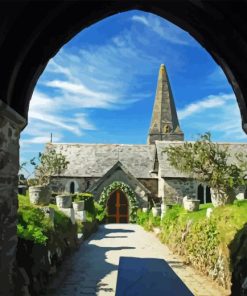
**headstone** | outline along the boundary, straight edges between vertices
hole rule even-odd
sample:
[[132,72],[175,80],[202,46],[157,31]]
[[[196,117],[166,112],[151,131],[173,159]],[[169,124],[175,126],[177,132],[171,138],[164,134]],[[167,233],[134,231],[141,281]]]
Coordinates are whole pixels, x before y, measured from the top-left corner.
[[183,202],[184,209],[190,212],[197,211],[199,210],[200,200],[192,199],[185,198],[184,197]]
[[56,202],[57,206],[61,209],[61,208],[68,209],[66,208],[71,208],[72,204],[72,199],[71,195],[57,195],[56,198]]
[[152,209],[152,213],[154,217],[162,216],[161,215],[161,207],[153,207]]
[[212,208],[207,208],[206,215],[207,218],[210,218],[212,214],[213,210]]

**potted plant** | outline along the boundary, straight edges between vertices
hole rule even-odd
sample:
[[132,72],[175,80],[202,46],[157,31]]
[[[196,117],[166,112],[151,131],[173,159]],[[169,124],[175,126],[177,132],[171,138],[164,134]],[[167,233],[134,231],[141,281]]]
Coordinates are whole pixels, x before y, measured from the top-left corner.
[[38,163],[35,158],[31,159],[30,162],[35,168],[35,178],[31,179],[32,181],[32,186],[29,187],[29,192],[30,202],[34,204],[38,204],[45,205],[49,204],[50,200],[51,194],[49,186],[52,176],[59,176],[63,170],[67,168],[68,162],[65,157],[65,156],[59,153],[52,149],[48,149],[45,153],[39,153]]
[[246,177],[247,167],[246,155],[239,153],[235,153],[235,160],[231,161],[227,146],[223,147],[216,143],[212,143],[210,133],[207,133],[201,136],[195,143],[187,142],[180,145],[172,146],[169,147],[164,150],[171,165],[181,172],[185,173],[189,176],[207,184],[211,187],[211,196],[212,202],[215,207],[233,203],[235,196],[235,189],[242,185],[247,185]]

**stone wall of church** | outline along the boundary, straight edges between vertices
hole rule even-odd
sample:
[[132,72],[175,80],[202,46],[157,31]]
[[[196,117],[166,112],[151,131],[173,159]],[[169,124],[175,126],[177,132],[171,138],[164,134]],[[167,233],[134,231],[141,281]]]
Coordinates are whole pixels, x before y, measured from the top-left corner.
[[86,177],[59,177],[57,178],[53,178],[51,184],[52,190],[55,192],[70,192],[71,184],[73,181],[74,183],[74,191],[77,192],[83,192],[87,191],[90,186],[96,182],[99,178],[91,177],[92,178]]
[[169,202],[175,202],[182,203],[182,200],[184,196],[188,196],[190,198],[196,198],[196,195],[198,183],[194,180],[190,179],[167,179],[161,178],[159,184],[159,196],[162,197]]
[[152,194],[153,196],[158,197],[158,179],[138,179]]

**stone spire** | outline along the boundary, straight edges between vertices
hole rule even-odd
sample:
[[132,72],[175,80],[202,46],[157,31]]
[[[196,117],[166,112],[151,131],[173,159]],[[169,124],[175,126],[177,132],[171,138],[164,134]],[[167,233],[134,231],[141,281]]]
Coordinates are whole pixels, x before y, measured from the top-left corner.
[[153,109],[151,125],[150,128],[147,142],[150,144],[154,144],[156,140],[180,141],[184,141],[184,135],[180,128],[179,124],[175,105],[170,85],[167,73],[164,65],[162,64],[160,67],[157,86],[156,95]]

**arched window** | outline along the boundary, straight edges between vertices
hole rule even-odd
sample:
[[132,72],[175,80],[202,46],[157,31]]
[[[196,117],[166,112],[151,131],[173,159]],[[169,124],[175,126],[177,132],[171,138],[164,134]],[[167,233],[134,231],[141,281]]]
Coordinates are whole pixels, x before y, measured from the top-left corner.
[[210,188],[208,185],[206,188],[206,203],[211,203],[212,202],[211,199],[211,195]]
[[70,184],[70,193],[72,193],[72,195],[75,191],[75,183],[72,181]]
[[204,189],[203,185],[200,184],[198,187],[197,192],[197,199],[201,201],[200,202],[202,205],[204,202]]
[[245,188],[244,197],[244,199],[247,199],[247,188]]

